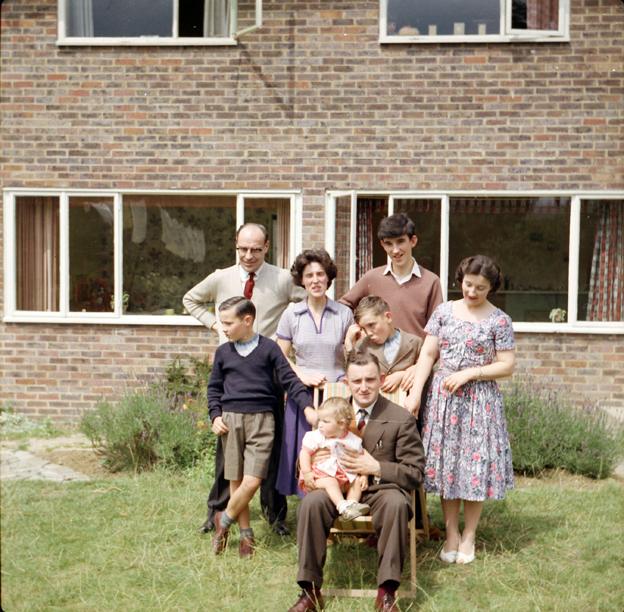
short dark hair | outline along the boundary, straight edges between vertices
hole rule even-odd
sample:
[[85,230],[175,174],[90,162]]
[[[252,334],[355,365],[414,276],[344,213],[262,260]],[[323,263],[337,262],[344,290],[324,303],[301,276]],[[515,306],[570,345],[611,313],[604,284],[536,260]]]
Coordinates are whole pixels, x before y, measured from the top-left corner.
[[294,284],[298,286],[303,286],[302,280],[305,267],[311,263],[315,262],[320,264],[324,270],[328,278],[328,289],[337,275],[337,269],[336,265],[328,253],[323,249],[306,249],[299,254],[292,265],[290,271]]
[[225,300],[219,304],[218,309],[219,313],[226,310],[234,309],[235,317],[242,318],[247,315],[251,315],[255,320],[256,314],[256,309],[254,304],[248,299],[242,296],[234,296]]
[[464,276],[468,274],[473,275],[480,275],[487,279],[491,286],[489,294],[495,293],[500,286],[502,277],[500,269],[494,260],[487,256],[483,255],[474,255],[463,259],[457,267],[455,277],[456,281],[461,285],[463,281]]
[[379,224],[377,234],[378,239],[381,240],[388,238],[397,238],[406,234],[410,238],[416,235],[416,230],[414,222],[404,213],[396,213],[383,219]]
[[381,373],[381,370],[378,358],[373,354],[368,351],[364,350],[353,349],[347,353],[346,359],[345,370],[348,371],[349,366],[352,365],[364,366],[373,363]]
[[376,316],[381,316],[385,313],[390,311],[390,308],[386,301],[380,297],[375,295],[369,295],[361,299],[354,312],[354,318],[357,323],[364,314],[369,312]]
[[257,223],[253,223],[249,222],[251,223],[246,223],[242,225],[237,229],[236,234],[236,240],[242,230],[249,227],[254,227],[258,229],[263,233],[264,237],[264,243],[268,242],[269,238],[268,232],[265,226],[261,224]]

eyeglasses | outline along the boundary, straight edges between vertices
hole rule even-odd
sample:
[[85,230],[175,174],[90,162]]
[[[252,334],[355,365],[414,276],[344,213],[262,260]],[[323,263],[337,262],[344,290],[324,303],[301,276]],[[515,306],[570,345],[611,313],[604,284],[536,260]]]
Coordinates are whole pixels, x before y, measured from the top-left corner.
[[260,254],[264,251],[264,248],[252,247],[254,248],[246,247],[241,247],[237,246],[236,249],[240,256],[244,255],[248,253],[254,256],[256,256]]

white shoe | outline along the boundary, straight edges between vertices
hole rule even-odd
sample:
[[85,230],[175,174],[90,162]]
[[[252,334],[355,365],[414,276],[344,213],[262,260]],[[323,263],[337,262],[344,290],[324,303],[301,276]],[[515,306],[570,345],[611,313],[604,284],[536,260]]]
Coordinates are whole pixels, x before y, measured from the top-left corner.
[[455,563],[457,559],[458,555],[458,551],[446,551],[442,548],[439,554],[439,558],[444,562],[450,564]]
[[457,556],[456,561],[457,564],[469,564],[475,560],[475,549],[474,544],[470,553],[457,552]]
[[340,514],[340,518],[348,521],[353,520],[361,516],[366,515],[370,512],[370,506],[368,505],[353,501]]

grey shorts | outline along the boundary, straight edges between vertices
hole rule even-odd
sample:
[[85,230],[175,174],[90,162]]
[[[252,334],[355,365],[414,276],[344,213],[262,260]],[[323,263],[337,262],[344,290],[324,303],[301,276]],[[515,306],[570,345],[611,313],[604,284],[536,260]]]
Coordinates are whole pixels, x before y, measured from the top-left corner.
[[230,431],[222,436],[224,451],[224,475],[226,480],[242,480],[243,475],[253,476],[262,479],[266,477],[268,471],[269,461],[274,440],[275,430],[274,417],[271,412],[252,413],[252,414],[229,412],[222,412],[222,418],[224,423]]

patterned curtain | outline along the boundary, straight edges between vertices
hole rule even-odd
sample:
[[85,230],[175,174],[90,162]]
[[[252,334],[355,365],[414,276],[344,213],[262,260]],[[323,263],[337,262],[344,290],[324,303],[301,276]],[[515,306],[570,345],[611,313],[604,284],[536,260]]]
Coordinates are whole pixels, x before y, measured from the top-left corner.
[[592,260],[587,311],[587,321],[624,321],[624,207],[622,202],[604,202],[596,231]]
[[56,197],[31,197],[19,198],[16,204],[16,261],[17,283],[16,305],[18,310],[41,311],[59,311],[59,203]]
[[374,239],[373,216],[375,206],[379,205],[379,200],[358,200],[357,205],[356,257],[356,281],[373,267],[373,243]]

